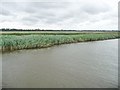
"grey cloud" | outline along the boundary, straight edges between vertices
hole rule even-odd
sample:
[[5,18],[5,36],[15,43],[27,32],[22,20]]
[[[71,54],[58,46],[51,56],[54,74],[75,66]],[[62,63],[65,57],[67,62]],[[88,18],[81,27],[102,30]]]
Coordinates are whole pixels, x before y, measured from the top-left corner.
[[[11,16],[16,15],[16,18],[15,16],[14,21],[22,23],[28,25],[34,26],[36,24],[41,24],[41,23],[45,25],[49,25],[53,24],[56,25],[60,23],[62,25],[66,24],[63,22],[66,22],[72,25],[72,24],[76,24],[78,25],[85,22],[89,22],[94,23],[98,22],[107,16],[106,14],[102,16],[99,14],[103,13],[111,12],[112,13],[110,6],[103,3],[92,3],[81,1],[80,3],[72,2],[31,2],[27,3],[23,2],[19,2],[3,3],[3,8],[5,8],[5,11],[4,9],[3,14],[7,16]],[[95,19],[100,15],[103,18],[97,19]],[[110,15],[112,19],[113,16],[116,17],[116,14],[112,15],[114,16]],[[92,18],[95,17],[97,17],[96,18]]]
[[97,6],[97,3],[96,5],[88,4],[84,5],[81,9],[85,12],[89,14],[94,14],[92,15],[97,14],[106,12],[110,11],[108,10],[110,9],[108,5],[104,5],[103,3],[103,5],[99,5],[99,2]]
[[38,21],[43,21],[45,23],[55,23],[60,22],[65,20],[63,19],[67,19],[69,17],[66,17],[64,11],[70,13],[66,10],[70,3],[68,2],[63,3],[62,1],[62,3],[54,2],[49,2],[51,3],[47,2],[41,2],[43,3],[39,2],[40,3],[36,2],[24,3],[19,2],[21,3],[14,3],[10,2],[12,3],[4,3],[5,8],[7,5],[10,9],[12,13],[13,12],[14,14],[14,12],[18,14],[16,15],[21,15],[21,13],[24,13],[29,14],[29,17],[25,18],[27,17],[24,18],[23,16],[23,19],[21,21],[23,20],[25,24],[25,22],[29,23],[28,22],[32,23],[32,22],[36,21],[40,20]]
[[[6,5],[4,6],[9,5],[9,8],[10,6],[12,12],[18,13],[18,15],[21,15],[21,11],[23,14],[23,12],[30,15],[29,16],[28,18],[32,18],[33,19],[31,20],[32,19],[27,20],[26,19],[27,23],[30,22],[31,24],[33,20],[34,23],[34,21],[38,21],[38,20],[43,22],[44,23],[52,24],[56,24],[72,18],[75,19],[73,18],[78,19],[79,17],[79,20],[82,13],[81,11],[79,15],[78,13],[80,10],[78,9],[77,11],[76,9],[72,11],[70,10],[74,8],[74,7],[70,6],[73,4],[69,2],[60,2],[62,3],[58,2],[38,2],[40,3],[36,2],[32,2],[25,4],[27,3],[23,3],[19,2],[21,3],[9,3],[5,4],[7,3],[3,4]],[[23,18],[22,20],[25,21]],[[36,19],[37,17],[37,20]]]
[[4,10],[6,9],[1,8],[0,13],[0,15],[7,16],[14,15],[8,10]]
[[37,12],[37,10],[33,8],[25,8],[23,11],[30,14],[33,14]]
[[67,6],[68,4],[69,6],[69,2],[60,2],[62,3],[58,2],[60,3],[56,2],[38,2],[40,3],[36,2],[32,2],[34,3],[30,3],[30,6],[35,8],[44,9],[51,9],[62,8],[66,8]]
[[[36,18],[41,21],[45,23],[51,23],[49,24],[57,23],[63,21],[64,21],[64,20],[69,18],[70,17],[67,17],[72,15],[67,15],[66,17],[66,14],[70,13],[69,12],[68,10],[67,12],[67,7],[69,7],[64,5],[68,5],[68,3],[31,3],[30,6],[30,8],[28,8],[24,11],[31,14],[30,15],[32,18],[33,16],[35,20]],[[31,7],[32,5],[32,9]]]
[[[15,2],[2,2],[2,7],[6,9],[4,10],[7,10],[13,14],[15,13],[19,13],[18,14],[22,12],[27,12],[24,10],[28,10],[28,12],[32,11],[32,9],[29,4],[30,3],[22,2],[17,2],[19,3]],[[33,9],[33,11],[34,11],[34,10]]]
[[[68,3],[61,3],[55,2],[57,3],[53,2],[30,2],[32,3],[29,3],[26,5],[27,6],[23,8],[22,11],[28,13],[35,13],[42,14],[42,12],[46,12],[50,13],[49,10],[51,10],[55,12],[56,11],[58,10],[56,9],[61,9],[68,8],[66,7],[70,4]],[[20,2],[20,4],[21,4],[21,3]]]
[[65,20],[65,19],[58,17],[60,18],[56,17],[51,17],[44,19],[44,22],[50,24],[56,24]]
[[40,21],[36,18],[32,17],[25,17],[21,19],[22,23],[25,24],[33,25],[38,23]]

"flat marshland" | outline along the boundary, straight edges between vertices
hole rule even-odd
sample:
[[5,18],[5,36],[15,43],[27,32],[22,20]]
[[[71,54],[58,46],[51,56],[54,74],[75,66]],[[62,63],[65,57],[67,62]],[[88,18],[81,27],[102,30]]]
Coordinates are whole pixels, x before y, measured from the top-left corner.
[[43,33],[39,32],[1,32],[0,36],[1,40],[0,38],[0,43],[1,51],[10,51],[15,50],[28,49],[39,48],[43,48],[52,46],[56,45],[72,43],[82,42],[91,41],[96,41],[101,40],[114,39],[119,38],[118,32],[93,32],[95,33],[87,32],[55,32],[51,31],[53,32],[41,32]]

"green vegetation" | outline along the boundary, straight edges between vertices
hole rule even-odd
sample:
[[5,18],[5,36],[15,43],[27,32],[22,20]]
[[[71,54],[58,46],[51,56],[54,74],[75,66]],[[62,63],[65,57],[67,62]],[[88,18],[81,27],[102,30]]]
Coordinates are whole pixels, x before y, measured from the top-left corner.
[[51,33],[47,34],[43,33],[45,34],[24,34],[18,33],[20,34],[13,34],[15,33],[11,34],[7,33],[8,34],[1,34],[0,37],[1,38],[0,41],[0,46],[2,51],[10,51],[15,50],[26,49],[41,48],[49,47],[55,45],[65,44],[72,43],[80,42],[91,41],[103,40],[112,39],[119,38],[119,36],[117,32],[115,33],[116,32],[112,33],[108,33],[107,32],[103,33],[79,33],[75,34],[77,33],[68,34],[70,33],[66,34],[65,33],[63,34],[49,34]]

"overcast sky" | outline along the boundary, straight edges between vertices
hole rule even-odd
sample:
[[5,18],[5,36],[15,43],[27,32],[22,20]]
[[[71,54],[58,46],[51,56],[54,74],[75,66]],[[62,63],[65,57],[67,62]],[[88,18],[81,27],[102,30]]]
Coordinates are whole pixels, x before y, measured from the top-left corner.
[[118,1],[120,0],[7,0],[2,0],[0,4],[0,28],[27,28],[32,29],[36,28],[45,29],[66,29],[89,30],[94,30],[98,29],[107,30],[118,30]]

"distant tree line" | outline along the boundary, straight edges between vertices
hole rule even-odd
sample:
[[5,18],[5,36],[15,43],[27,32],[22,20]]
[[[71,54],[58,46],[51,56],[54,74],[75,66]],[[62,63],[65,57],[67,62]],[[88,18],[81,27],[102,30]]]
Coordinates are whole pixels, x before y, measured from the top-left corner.
[[13,29],[3,28],[1,29],[0,30],[1,31],[78,31],[76,30],[62,30],[64,29],[58,30],[54,30],[42,29]]
[[11,29],[7,28],[4,28],[0,29],[0,31],[70,31],[83,32],[120,32],[120,30],[62,30],[64,29],[59,30],[55,30],[41,29],[13,29],[15,28]]

